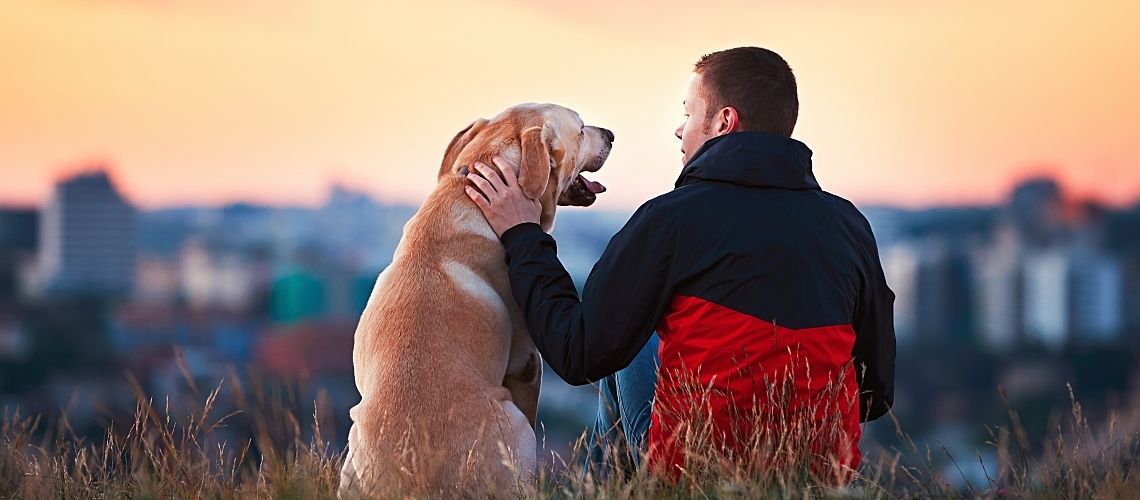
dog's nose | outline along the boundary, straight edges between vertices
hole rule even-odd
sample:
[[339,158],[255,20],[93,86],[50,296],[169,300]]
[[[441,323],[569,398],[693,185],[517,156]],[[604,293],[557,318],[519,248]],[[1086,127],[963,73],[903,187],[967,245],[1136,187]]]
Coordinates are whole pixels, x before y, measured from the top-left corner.
[[611,143],[613,142],[615,138],[613,132],[605,128],[603,128],[599,127],[599,129],[605,138]]

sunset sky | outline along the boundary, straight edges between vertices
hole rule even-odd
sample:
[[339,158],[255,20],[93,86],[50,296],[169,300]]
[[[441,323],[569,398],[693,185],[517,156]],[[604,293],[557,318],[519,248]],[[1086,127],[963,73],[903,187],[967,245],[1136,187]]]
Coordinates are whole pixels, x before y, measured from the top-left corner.
[[432,188],[445,144],[467,123],[523,101],[555,102],[578,110],[587,122],[611,128],[617,137],[609,163],[595,178],[610,187],[597,206],[625,211],[670,188],[680,167],[680,141],[673,137],[693,64],[703,53],[740,45],[760,45],[781,53],[791,63],[799,82],[801,113],[795,136],[814,150],[815,171],[824,188],[858,202],[920,205],[997,202],[1024,175],[1055,174],[1074,195],[1120,204],[1140,198],[1140,2],[957,1],[953,2],[807,1],[604,2],[599,0],[393,1],[339,0],[0,0],[0,204],[38,204],[58,177],[104,161],[131,200],[144,207],[236,201],[315,204],[324,201],[330,183],[340,182],[393,202],[420,202]]

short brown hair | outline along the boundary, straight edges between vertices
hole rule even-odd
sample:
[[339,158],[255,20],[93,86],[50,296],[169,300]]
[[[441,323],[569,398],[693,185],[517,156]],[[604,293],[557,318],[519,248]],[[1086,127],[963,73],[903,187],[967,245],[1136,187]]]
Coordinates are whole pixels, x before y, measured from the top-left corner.
[[743,130],[776,134],[790,137],[798,117],[798,97],[795,77],[788,63],[775,52],[760,47],[738,47],[704,55],[695,65],[694,71],[701,76],[710,115],[725,107],[732,107],[738,110]]

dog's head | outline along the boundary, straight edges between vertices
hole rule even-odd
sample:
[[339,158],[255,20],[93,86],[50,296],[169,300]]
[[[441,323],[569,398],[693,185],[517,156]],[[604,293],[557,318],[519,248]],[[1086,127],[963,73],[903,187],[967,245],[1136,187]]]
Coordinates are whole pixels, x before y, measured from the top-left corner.
[[479,119],[457,134],[448,146],[441,166],[440,177],[457,175],[478,161],[494,167],[490,159],[497,154],[518,167],[519,184],[527,196],[540,201],[543,207],[543,227],[552,222],[555,205],[590,206],[605,188],[601,183],[587,180],[581,173],[599,171],[608,156],[614,139],[612,132],[603,128],[585,125],[577,113],[564,107],[551,104],[532,104],[528,103],[509,108],[491,120]]

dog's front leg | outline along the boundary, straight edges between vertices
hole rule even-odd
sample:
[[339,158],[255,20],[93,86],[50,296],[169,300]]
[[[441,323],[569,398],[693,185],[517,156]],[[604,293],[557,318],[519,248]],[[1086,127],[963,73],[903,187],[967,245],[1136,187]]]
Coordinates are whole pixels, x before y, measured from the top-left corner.
[[538,351],[525,328],[516,325],[513,332],[508,366],[502,384],[510,392],[513,402],[521,411],[527,419],[533,430],[536,425],[536,418],[541,379],[542,365],[541,358]]

